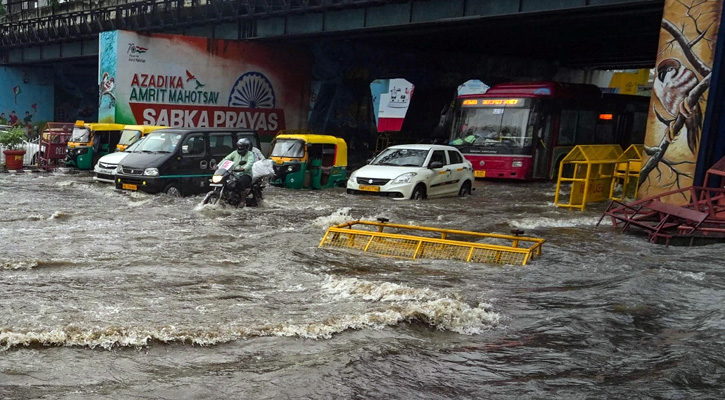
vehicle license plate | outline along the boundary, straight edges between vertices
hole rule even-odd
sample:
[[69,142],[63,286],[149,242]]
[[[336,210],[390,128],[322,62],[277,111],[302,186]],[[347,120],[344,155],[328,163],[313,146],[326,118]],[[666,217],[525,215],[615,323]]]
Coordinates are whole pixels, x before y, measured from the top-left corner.
[[484,170],[475,170],[474,172],[474,176],[477,177],[485,177],[486,173],[486,171]]
[[122,189],[131,190],[137,190],[137,185],[133,184],[122,184]]
[[359,188],[360,190],[365,191],[379,192],[380,191],[380,187],[378,186],[374,186],[360,185]]

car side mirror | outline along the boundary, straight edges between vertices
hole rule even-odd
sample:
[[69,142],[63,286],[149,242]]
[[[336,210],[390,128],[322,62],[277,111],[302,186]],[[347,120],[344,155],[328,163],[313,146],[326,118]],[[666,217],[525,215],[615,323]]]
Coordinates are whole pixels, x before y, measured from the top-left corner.
[[436,169],[441,168],[443,167],[443,163],[439,161],[434,161],[430,163],[429,166],[430,169]]
[[182,146],[181,150],[182,154],[189,154],[189,146],[187,145],[182,145]]

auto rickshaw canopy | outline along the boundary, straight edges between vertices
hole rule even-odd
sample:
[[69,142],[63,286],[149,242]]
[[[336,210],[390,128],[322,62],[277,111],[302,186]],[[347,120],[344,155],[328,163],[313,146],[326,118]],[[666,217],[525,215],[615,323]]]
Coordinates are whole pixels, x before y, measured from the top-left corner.
[[126,125],[113,123],[98,123],[90,122],[92,123],[87,123],[81,120],[75,122],[75,127],[85,127],[93,131],[122,131]]
[[294,140],[299,140],[304,142],[307,144],[331,144],[336,146],[335,159],[334,166],[347,166],[347,146],[344,139],[329,135],[311,134],[280,134],[275,137],[275,140],[281,139]]

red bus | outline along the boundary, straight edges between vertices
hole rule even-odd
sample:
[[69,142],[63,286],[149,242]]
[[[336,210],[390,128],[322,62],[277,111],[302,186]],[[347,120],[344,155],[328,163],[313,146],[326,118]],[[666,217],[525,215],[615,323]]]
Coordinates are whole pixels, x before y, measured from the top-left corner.
[[625,150],[630,144],[643,144],[649,107],[649,97],[603,93],[595,85],[549,82],[531,83],[506,83],[493,86],[484,94],[458,96],[451,137],[451,144],[457,147],[473,165],[475,177],[526,180],[557,178],[559,161],[577,144],[619,144]]

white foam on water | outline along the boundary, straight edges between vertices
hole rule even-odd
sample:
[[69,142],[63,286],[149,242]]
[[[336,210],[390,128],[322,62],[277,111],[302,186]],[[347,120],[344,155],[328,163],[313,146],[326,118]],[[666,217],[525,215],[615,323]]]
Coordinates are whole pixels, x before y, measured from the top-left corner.
[[319,217],[312,221],[312,226],[321,228],[326,229],[332,226],[350,221],[352,218],[350,215],[351,207],[344,207],[337,210],[330,215],[324,216]]
[[48,219],[48,220],[61,219],[66,219],[70,217],[70,214],[67,214],[61,211],[55,211]]
[[340,279],[328,277],[322,288],[331,296],[336,298],[343,299],[358,297],[368,301],[404,301],[433,299],[441,297],[438,293],[427,288],[419,289],[388,282],[380,282],[368,281],[355,278],[348,278]]
[[516,228],[526,229],[545,228],[573,227],[580,226],[595,226],[600,217],[581,217],[565,218],[537,217],[532,217],[530,218],[526,218],[508,221],[509,225]]
[[31,270],[39,265],[37,261],[26,261],[4,260],[0,260],[0,270]]

